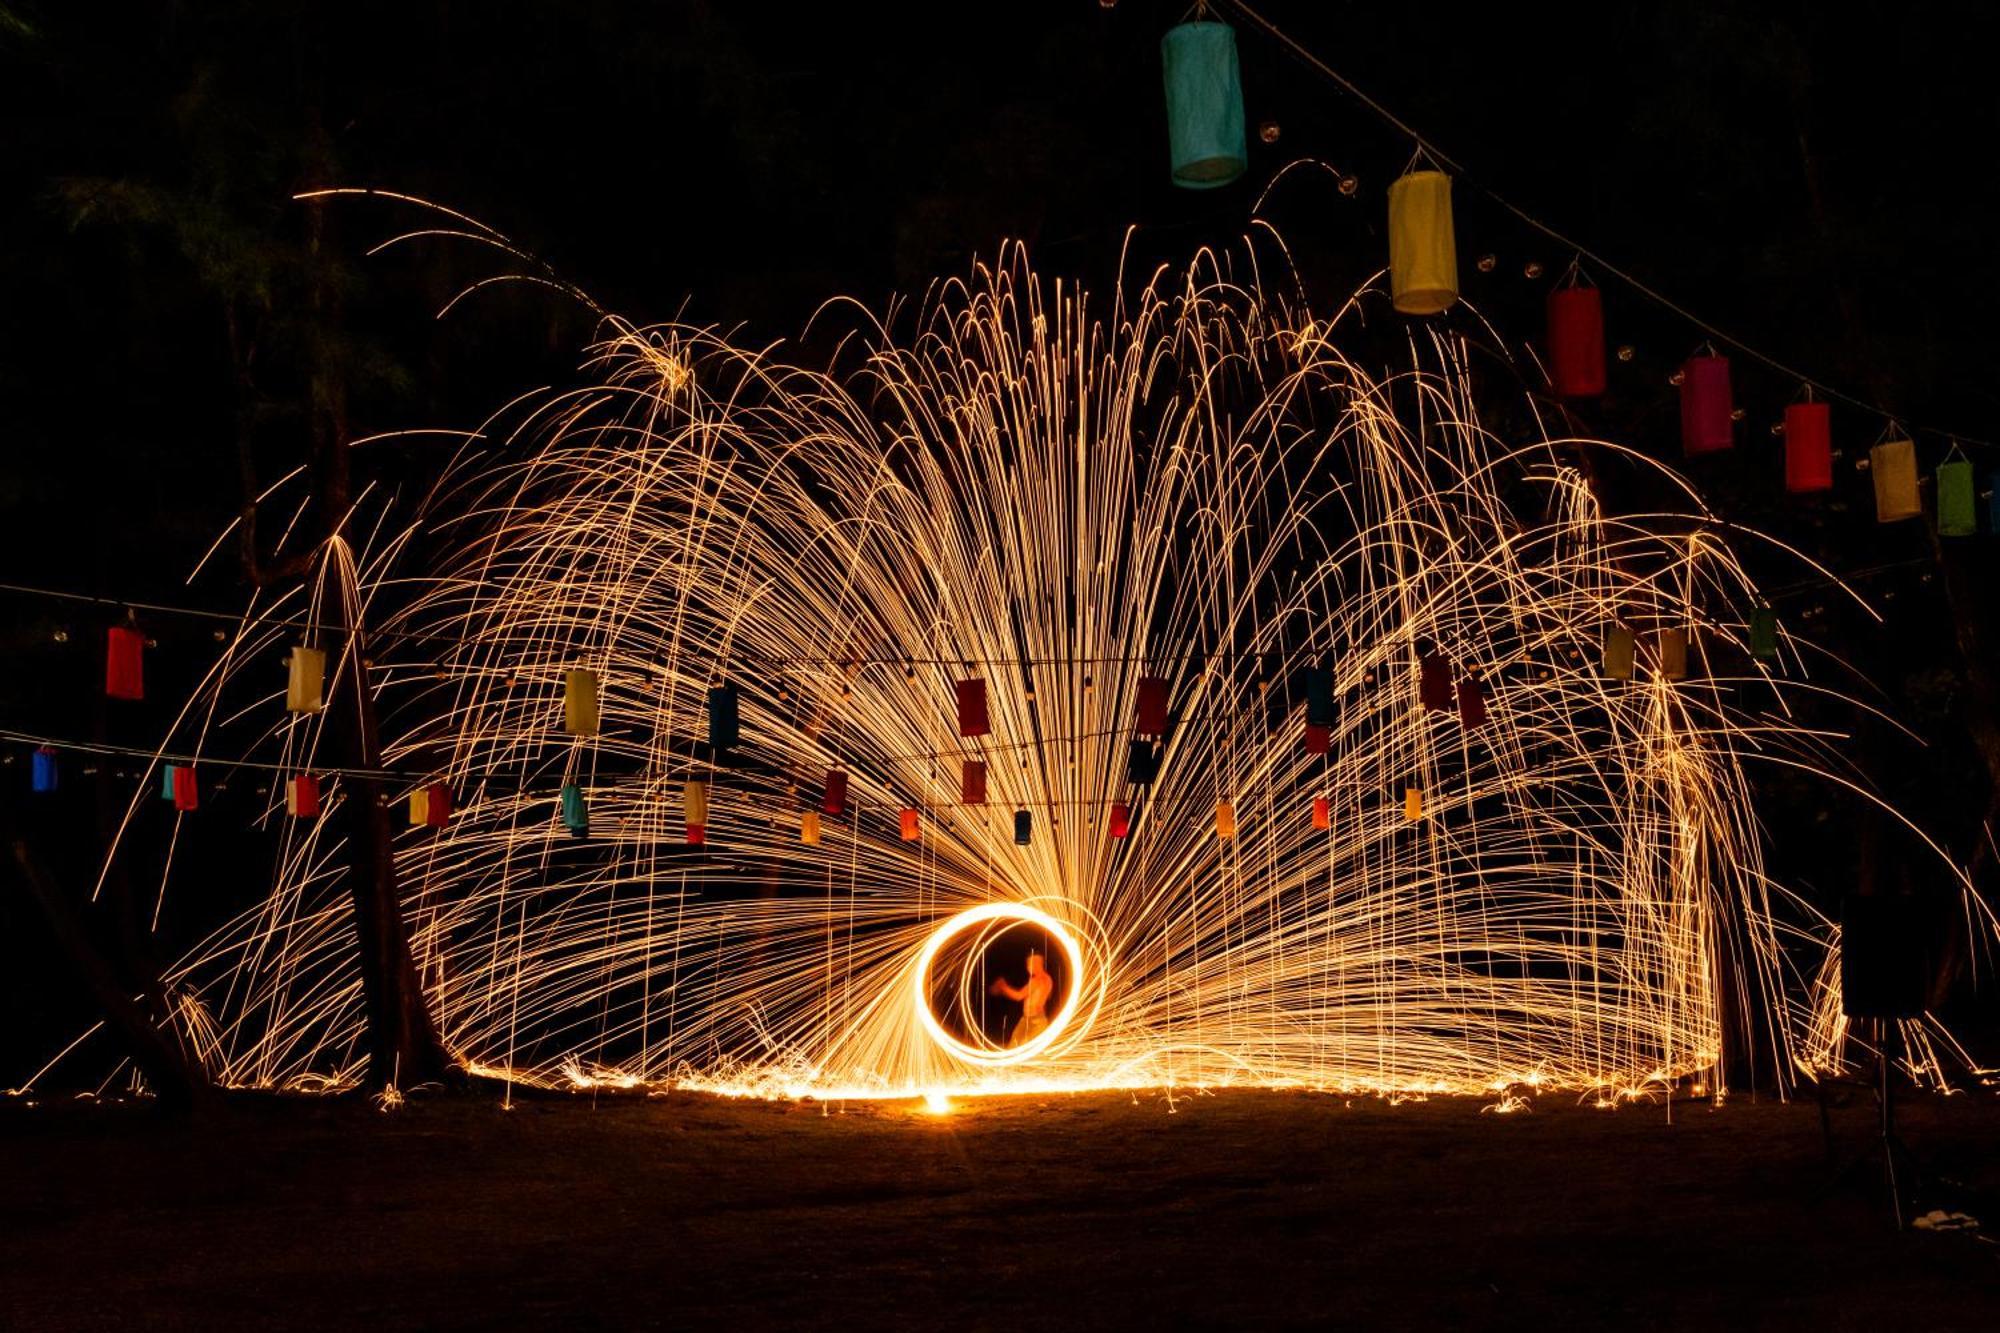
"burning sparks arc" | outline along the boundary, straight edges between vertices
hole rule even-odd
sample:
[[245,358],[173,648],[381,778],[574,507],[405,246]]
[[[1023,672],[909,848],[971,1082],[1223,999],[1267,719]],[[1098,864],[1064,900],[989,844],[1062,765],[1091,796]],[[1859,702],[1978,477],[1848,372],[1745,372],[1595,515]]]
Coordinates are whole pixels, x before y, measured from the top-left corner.
[[[1745,765],[1768,760],[1841,776],[1829,739],[1789,720],[1786,680],[1746,654],[1747,577],[1727,548],[1690,521],[1606,516],[1571,461],[1579,442],[1506,444],[1479,424],[1460,347],[1441,335],[1413,348],[1415,369],[1376,380],[1341,356],[1339,320],[1312,320],[1197,264],[1094,316],[1081,293],[1040,281],[1020,253],[936,292],[906,336],[870,323],[826,372],[791,367],[695,328],[612,325],[586,362],[587,386],[530,402],[496,446],[467,445],[415,522],[380,517],[329,596],[406,604],[391,629],[452,647],[440,673],[386,660],[376,672],[405,729],[385,761],[441,774],[460,794],[449,828],[408,832],[398,855],[420,971],[446,1040],[472,1066],[541,1081],[656,1083],[775,1095],[858,1096],[1254,1082],[1397,1093],[1556,1085],[1613,1099],[1693,1073],[1718,1085],[1728,1049],[1779,1083],[1839,1051],[1832,926],[1767,880]],[[193,952],[170,978],[218,1078],[253,1085],[354,1078],[362,1017],[341,853],[314,822],[278,820],[271,892]],[[1031,920],[1061,944],[1069,985],[1056,1021],[1027,1047],[992,1050],[945,1030],[928,995],[938,951],[961,924]],[[1126,780],[1140,677],[1166,677],[1174,715],[1150,787]],[[1483,690],[1483,722],[1423,706],[1420,660],[1433,654]],[[701,742],[705,690],[726,680],[741,690],[742,744],[720,764]],[[1337,709],[1324,755],[1301,744],[1305,669],[1332,669]],[[830,768],[852,774],[851,810],[808,846],[797,828]],[[600,734],[565,735],[561,683],[579,666],[600,679]],[[953,685],[969,675],[988,682],[992,734],[956,735]],[[1603,678],[1598,647],[1618,624],[1647,644],[1631,682]],[[200,718],[275,636],[247,631],[212,676]],[[1663,631],[1686,632],[1706,670],[1672,681],[1651,649]],[[259,742],[309,767],[320,719],[304,719]],[[681,790],[708,781],[707,845],[684,846]],[[564,783],[583,789],[592,836],[568,837],[554,798]],[[989,804],[958,803],[963,759],[989,764]],[[1786,641],[1793,676],[1817,663],[1809,644]],[[1108,836],[1112,803],[1130,805],[1130,836]],[[902,808],[920,811],[921,838],[898,836]]]

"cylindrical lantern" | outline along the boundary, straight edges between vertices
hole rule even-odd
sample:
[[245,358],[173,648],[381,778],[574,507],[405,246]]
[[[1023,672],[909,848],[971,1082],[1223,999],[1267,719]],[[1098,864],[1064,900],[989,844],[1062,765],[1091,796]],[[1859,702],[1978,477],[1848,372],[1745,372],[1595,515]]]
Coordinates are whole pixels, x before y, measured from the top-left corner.
[[447,827],[453,811],[453,791],[447,783],[437,782],[429,784],[426,790],[426,807],[424,823],[431,827],[442,828]]
[[1969,460],[1953,459],[1940,464],[1936,473],[1937,499],[1937,528],[1940,536],[1970,536],[1977,532],[1974,465]]
[[1870,449],[1870,469],[1877,509],[1878,522],[1886,523],[1921,516],[1922,508],[1919,492],[1915,444],[1907,438],[1879,443]]
[[1606,632],[1603,650],[1602,667],[1604,676],[1608,679],[1626,681],[1633,679],[1636,653],[1636,642],[1632,630],[1622,625],[1613,625]]
[[1760,605],[1752,608],[1748,628],[1749,649],[1752,656],[1760,661],[1776,658],[1778,651],[1778,624],[1775,612],[1770,606]]
[[967,805],[982,805],[986,802],[987,782],[987,765],[983,761],[967,759],[961,762],[961,803]]
[[1029,845],[1032,839],[1032,814],[1030,810],[1020,809],[1014,813],[1014,840],[1017,845],[1024,846]]
[[899,834],[902,841],[909,842],[919,841],[920,836],[920,819],[918,810],[905,806],[899,812]]
[[1829,490],[1833,485],[1829,407],[1825,402],[1809,401],[1789,405],[1785,410],[1784,421],[1786,490],[1792,493],[1811,493]]
[[1325,755],[1330,752],[1331,732],[1330,727],[1308,723],[1304,729],[1305,752],[1312,755]]
[[1430,711],[1448,711],[1453,705],[1453,687],[1449,660],[1440,654],[1427,654],[1420,661],[1420,697],[1423,707]]
[[825,778],[821,808],[825,815],[837,818],[844,815],[848,791],[848,774],[841,770],[830,770]]
[[198,807],[198,785],[195,769],[191,766],[176,766],[173,771],[173,801],[176,810],[182,812],[195,811]]
[[1161,49],[1173,183],[1184,188],[1203,189],[1224,185],[1240,176],[1248,166],[1245,119],[1234,30],[1222,23],[1202,21],[1180,24],[1163,34]]
[[1147,676],[1140,679],[1137,689],[1135,732],[1141,736],[1163,736],[1167,728],[1168,708],[1168,683],[1163,677]]
[[1423,805],[1421,791],[1416,787],[1406,787],[1404,802],[1404,816],[1407,821],[1415,821],[1421,819],[1423,812]]
[[588,834],[590,827],[588,804],[580,786],[576,784],[565,784],[560,790],[560,810],[562,823],[573,837],[582,837]]
[[1158,772],[1158,755],[1154,745],[1150,741],[1134,740],[1129,744],[1127,779],[1130,784],[1137,786],[1149,786],[1156,780]]
[[1731,449],[1734,439],[1734,408],[1728,359],[1717,354],[1692,356],[1683,366],[1680,387],[1680,411],[1684,452],[1690,456]]
[[1487,719],[1484,685],[1476,678],[1468,675],[1457,681],[1457,697],[1459,714],[1462,726],[1472,728],[1484,724]]
[[1330,829],[1330,804],[1328,798],[1322,796],[1313,798],[1311,816],[1312,826],[1315,830],[1324,831]]
[[169,763],[161,767],[162,779],[161,796],[164,801],[172,802],[175,798],[177,782],[176,775],[179,766]]
[[702,845],[705,841],[705,831],[708,820],[708,790],[705,781],[692,780],[685,783],[683,789],[683,806],[686,829],[686,841],[688,845]]
[[959,735],[963,737],[974,737],[989,734],[990,724],[987,700],[986,681],[975,678],[956,681],[955,688]]
[[144,637],[137,629],[127,626],[111,626],[107,634],[106,676],[105,693],[110,698],[135,701],[143,699],[143,663]]
[[1233,837],[1236,831],[1236,821],[1232,802],[1228,800],[1218,800],[1215,812],[1215,830],[1218,838],[1227,839]]
[[1312,667],[1306,672],[1306,719],[1308,726],[1330,730],[1335,723],[1334,674],[1330,668]]
[[421,827],[428,824],[429,788],[420,787],[411,792],[408,801],[408,822],[413,827]]
[[1128,836],[1130,827],[1130,817],[1129,806],[1123,802],[1115,802],[1111,807],[1109,821],[1109,835],[1115,839],[1123,839]]
[[286,787],[286,809],[289,816],[300,818],[311,818],[318,815],[320,808],[320,792],[317,777],[310,774],[299,774],[288,779]]
[[1660,670],[1663,677],[1670,681],[1679,681],[1688,677],[1688,663],[1689,637],[1687,631],[1681,628],[1666,628],[1661,631],[1659,642]]
[[740,715],[738,691],[733,684],[726,683],[709,688],[706,696],[708,739],[712,751],[718,754],[734,748],[740,740]]
[[1598,397],[1605,392],[1607,380],[1603,311],[1600,291],[1596,287],[1577,285],[1551,290],[1547,302],[1547,335],[1550,379],[1554,393],[1567,398]]
[[564,704],[565,729],[570,735],[591,736],[598,734],[600,722],[597,675],[594,671],[579,668],[566,670]]
[[1449,176],[1438,170],[1420,170],[1407,173],[1392,184],[1388,193],[1391,294],[1394,309],[1405,314],[1428,315],[1446,311],[1458,298],[1458,281]]
[[318,713],[323,705],[323,683],[327,656],[323,650],[294,645],[290,655],[286,706],[289,711],[299,713]]
[[57,752],[49,746],[41,746],[32,753],[31,790],[36,793],[52,793],[58,789],[59,776]]
[[820,844],[821,838],[820,812],[809,810],[801,813],[800,826],[800,841],[803,845],[816,846]]

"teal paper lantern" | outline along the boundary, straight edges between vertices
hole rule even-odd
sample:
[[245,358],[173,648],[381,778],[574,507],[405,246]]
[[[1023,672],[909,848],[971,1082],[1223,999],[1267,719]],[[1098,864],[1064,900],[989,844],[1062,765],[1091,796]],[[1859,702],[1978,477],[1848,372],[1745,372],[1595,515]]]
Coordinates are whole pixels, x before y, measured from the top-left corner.
[[1971,536],[1977,532],[1975,501],[1975,468],[1970,461],[1959,459],[1942,463],[1937,470],[1937,531],[1942,536]]
[[580,787],[574,784],[562,786],[560,794],[561,820],[572,836],[582,838],[589,833],[589,815],[587,803]]
[[1247,169],[1245,119],[1234,30],[1222,23],[1204,21],[1185,23],[1170,29],[1162,38],[1162,64],[1167,108],[1173,183],[1184,188],[1205,189],[1226,185]]

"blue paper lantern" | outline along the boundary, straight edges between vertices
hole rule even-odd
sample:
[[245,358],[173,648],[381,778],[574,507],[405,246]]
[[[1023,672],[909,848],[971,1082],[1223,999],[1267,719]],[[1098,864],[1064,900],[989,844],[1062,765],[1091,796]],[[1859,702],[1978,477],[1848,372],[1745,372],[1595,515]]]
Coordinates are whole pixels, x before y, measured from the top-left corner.
[[709,689],[707,696],[707,712],[708,738],[711,749],[718,753],[734,748],[740,740],[740,714],[737,688],[732,684],[723,684]]
[[33,751],[31,790],[37,793],[53,793],[58,787],[57,751],[45,746]]
[[1306,719],[1308,727],[1331,728],[1334,724],[1334,677],[1331,669],[1315,667],[1308,670],[1306,677]]
[[1205,21],[1180,24],[1162,37],[1162,63],[1168,118],[1173,183],[1189,189],[1206,189],[1228,184],[1247,169],[1245,119],[1234,30],[1222,23]]
[[1032,839],[1032,812],[1021,808],[1014,813],[1014,840],[1017,845],[1026,846],[1030,844]]

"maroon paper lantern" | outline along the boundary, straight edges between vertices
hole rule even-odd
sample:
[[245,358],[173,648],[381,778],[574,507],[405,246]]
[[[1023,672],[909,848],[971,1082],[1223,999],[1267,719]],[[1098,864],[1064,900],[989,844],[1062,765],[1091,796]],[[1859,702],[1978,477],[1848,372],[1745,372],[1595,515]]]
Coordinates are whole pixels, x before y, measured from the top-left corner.
[[178,812],[189,812],[197,809],[199,800],[197,778],[193,766],[176,766],[173,770],[173,805]]
[[1304,733],[1305,749],[1309,755],[1327,755],[1330,751],[1331,728],[1310,724],[1305,725]]
[[1466,676],[1457,682],[1457,696],[1460,719],[1463,726],[1470,728],[1482,725],[1487,719],[1484,687],[1476,677]]
[[453,810],[453,791],[447,783],[430,783],[427,789],[427,803],[424,823],[429,826],[439,828],[447,827]]
[[825,777],[822,805],[823,813],[831,817],[839,817],[844,814],[847,800],[849,775],[843,770],[830,770]]
[[1168,699],[1168,683],[1163,677],[1147,676],[1140,679],[1137,689],[1135,732],[1143,736],[1164,736],[1167,725]]
[[1829,407],[1826,403],[1809,401],[1788,405],[1784,418],[1786,490],[1792,493],[1812,493],[1830,490],[1833,485]]
[[135,701],[143,699],[143,661],[144,637],[137,629],[125,626],[111,626],[107,635],[106,676],[105,693],[111,698]]
[[961,779],[961,803],[967,805],[983,805],[987,798],[987,765],[984,761],[966,760],[962,762]]
[[1730,449],[1734,442],[1733,400],[1728,359],[1707,353],[1690,358],[1683,367],[1680,388],[1681,423],[1684,452],[1690,456]]
[[1603,312],[1600,290],[1594,287],[1579,285],[1551,290],[1547,303],[1547,336],[1550,377],[1555,394],[1568,398],[1595,397],[1604,394],[1607,380]]
[[1448,711],[1452,708],[1453,692],[1449,660],[1439,654],[1429,654],[1421,658],[1420,697],[1423,707],[1430,711]]
[[964,737],[974,737],[989,734],[990,728],[987,700],[986,681],[975,678],[956,681],[955,687],[959,734]]

